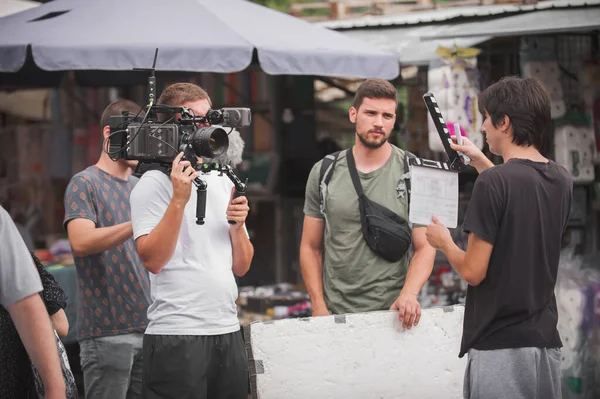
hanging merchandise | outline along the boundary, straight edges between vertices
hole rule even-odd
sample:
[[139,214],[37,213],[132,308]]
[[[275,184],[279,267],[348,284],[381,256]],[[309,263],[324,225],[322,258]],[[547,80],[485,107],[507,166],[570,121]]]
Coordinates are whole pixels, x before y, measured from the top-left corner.
[[558,316],[558,323],[557,327],[563,345],[561,349],[562,397],[566,399],[575,398],[592,398],[597,397],[596,386],[597,370],[600,370],[597,354],[600,347],[598,340],[600,328],[598,309],[597,305],[600,297],[600,272],[592,267],[597,263],[598,259],[591,259],[575,254],[575,244],[562,250],[560,260],[555,292]]
[[[479,73],[477,69],[477,56],[481,50],[474,48],[464,48],[455,46],[451,48],[439,46],[435,53],[441,57],[430,64],[428,72],[428,91],[434,94],[451,135],[455,134],[454,129],[454,124],[459,122],[461,134],[469,138],[478,148],[482,149],[484,144],[483,136],[480,131],[483,120],[478,108],[477,99],[479,92]],[[444,148],[431,118],[428,116],[429,147],[432,151],[443,152]]]
[[585,62],[580,71],[579,79],[582,97],[583,97],[586,111],[590,114],[596,142],[596,150],[600,152],[600,61],[595,60],[593,61]]
[[521,38],[520,60],[521,58],[521,73],[524,78],[534,78],[540,81],[544,86],[550,95],[551,101],[551,115],[552,119],[562,118],[566,112],[563,90],[560,80],[561,72],[556,57],[554,46],[555,41],[554,37],[526,37]]
[[573,178],[574,182],[581,183],[590,183],[594,181],[595,176],[593,163],[596,153],[596,142],[594,133],[592,128],[569,125],[564,125],[555,129],[555,161],[567,169]]

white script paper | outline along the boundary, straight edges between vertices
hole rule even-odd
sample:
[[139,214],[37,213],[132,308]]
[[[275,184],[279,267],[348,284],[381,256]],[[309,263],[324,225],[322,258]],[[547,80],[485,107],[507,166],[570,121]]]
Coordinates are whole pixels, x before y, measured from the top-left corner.
[[436,216],[442,224],[449,228],[456,228],[458,221],[458,173],[440,169],[436,169],[429,167],[414,165],[411,170],[411,183],[410,206],[409,221],[414,224],[427,225],[432,224],[432,216]]

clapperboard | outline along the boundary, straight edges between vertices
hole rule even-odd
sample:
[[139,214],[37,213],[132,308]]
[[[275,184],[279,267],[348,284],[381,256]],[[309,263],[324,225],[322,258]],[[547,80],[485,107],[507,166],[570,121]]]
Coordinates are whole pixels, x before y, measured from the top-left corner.
[[[427,225],[432,222],[432,216],[438,217],[443,224],[450,228],[457,228],[458,218],[458,173],[470,163],[469,157],[464,154],[460,154],[451,148],[452,139],[436,100],[432,93],[426,93],[423,98],[441,140],[448,158],[448,162],[435,161],[416,157],[409,159],[411,178],[411,188],[409,220],[412,224]],[[454,124],[454,130],[457,134],[457,142],[462,143],[459,124]]]

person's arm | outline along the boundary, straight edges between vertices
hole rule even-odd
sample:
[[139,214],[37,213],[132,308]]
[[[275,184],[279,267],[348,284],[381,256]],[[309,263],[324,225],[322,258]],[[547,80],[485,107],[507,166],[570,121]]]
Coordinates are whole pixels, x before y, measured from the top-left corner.
[[132,236],[132,228],[131,221],[108,227],[103,227],[97,228],[95,222],[89,219],[83,218],[76,218],[68,222],[67,227],[67,232],[74,256],[82,257],[99,253],[115,247],[124,242]]
[[31,360],[39,372],[44,385],[45,398],[66,398],[66,387],[63,379],[62,370],[59,360],[58,351],[51,324],[44,304],[40,296],[36,293],[9,305],[8,311]]
[[430,276],[433,268],[436,250],[428,243],[426,235],[427,229],[424,225],[412,229],[412,236],[414,249],[414,253],[408,269],[404,286],[398,298],[390,308],[392,310],[398,310],[398,318],[403,323],[403,327],[410,329],[413,325],[417,326],[420,320],[421,314],[421,307],[417,300],[417,298],[423,286]]
[[254,252],[253,246],[249,239],[249,238],[245,228],[230,227],[230,234],[232,246],[233,261],[233,265],[232,269],[234,274],[239,277],[244,276],[249,271]]
[[23,343],[34,365],[38,368],[46,390],[46,398],[65,398],[66,391],[58,356],[58,350],[53,332],[46,308],[39,294],[43,288],[40,276],[33,261],[32,257],[12,220],[4,208],[0,207],[0,266],[0,304],[7,309]]
[[139,255],[145,268],[150,272],[157,275],[172,257],[175,251],[179,234],[179,230],[183,220],[185,205],[177,201],[171,201],[163,217],[153,230],[149,234],[138,237],[136,241]]
[[69,328],[69,323],[65,312],[63,309],[59,309],[58,311],[50,316],[52,324],[57,333],[59,337],[63,338],[67,336]]
[[98,220],[97,202],[91,181],[84,175],[76,175],[71,180],[65,192],[64,199],[65,216],[64,223],[74,256],[82,257],[102,252],[115,247],[124,242],[132,236],[132,227],[130,222],[108,227],[96,227]]
[[433,247],[441,250],[457,273],[472,286],[477,286],[485,279],[489,263],[498,231],[505,209],[505,195],[500,175],[493,170],[488,170],[481,174],[475,183],[463,225],[463,230],[469,234],[467,250],[463,251],[454,243],[448,229],[434,215],[433,222],[427,228],[427,239]]
[[67,296],[54,277],[44,266],[39,259],[34,253],[30,253],[33,259],[42,282],[43,290],[41,295],[47,311],[50,316],[51,322],[59,337],[64,337],[68,335],[69,323],[64,310],[67,305]]
[[428,233],[432,243],[438,247],[445,255],[451,265],[461,277],[471,286],[477,286],[483,281],[487,273],[489,262],[493,248],[492,244],[480,238],[474,233],[469,234],[467,251],[461,250],[453,241],[447,228],[443,225],[435,217],[433,225]]
[[324,220],[305,215],[303,224],[303,228],[300,246],[300,263],[302,275],[311,301],[313,312],[313,316],[321,316],[330,314],[325,302],[323,292],[323,271],[322,266],[323,262],[322,249],[324,226]]
[[470,165],[472,166],[480,173],[494,166],[491,160],[489,160],[482,151],[478,148],[466,137],[462,136],[463,145],[456,144],[456,136],[452,136],[453,142],[449,144],[453,150],[461,152],[470,157],[471,161]]
[[321,162],[315,164],[309,174],[305,190],[305,199],[303,211],[305,215],[303,225],[299,254],[299,259],[303,278],[306,288],[311,300],[312,310],[312,316],[325,316],[331,313],[325,302],[323,284],[323,251],[325,224],[325,220],[321,212],[321,199],[319,185]]
[[[249,270],[254,253],[254,249],[249,237],[245,226],[245,222],[249,212],[248,200],[244,195],[235,199],[231,199],[226,212],[227,220],[234,220],[236,223],[230,226],[230,234],[232,249],[233,264],[232,267],[233,273],[239,277],[244,276]],[[236,189],[232,188],[231,198],[232,198]]]
[[[142,181],[138,182],[131,197],[132,217],[138,252],[145,268],[153,274],[158,274],[172,257],[175,251],[179,236],[179,232],[183,219],[185,207],[190,198],[193,181],[199,174],[191,166],[189,161],[180,162],[184,153],[180,153],[173,161],[171,175],[173,191],[172,197],[164,213],[154,228],[152,219],[161,211],[160,205],[155,202],[158,198],[152,198],[159,193],[148,192]],[[150,185],[157,183],[149,180]]]

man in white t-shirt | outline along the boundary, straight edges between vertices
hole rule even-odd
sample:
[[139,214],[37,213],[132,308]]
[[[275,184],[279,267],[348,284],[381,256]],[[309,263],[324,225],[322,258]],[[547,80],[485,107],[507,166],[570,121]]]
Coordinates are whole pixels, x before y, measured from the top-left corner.
[[[196,225],[197,188],[192,182],[199,175],[180,154],[173,161],[170,176],[156,169],[145,172],[131,194],[133,232],[144,267],[150,271],[152,303],[148,310],[149,323],[143,341],[143,398],[246,399],[248,391],[247,359],[235,303],[238,293],[234,275],[243,276],[249,269],[254,251],[245,228],[245,222],[249,209],[247,200],[244,196],[233,199],[233,185],[227,177],[214,172],[200,176],[208,185],[206,200],[206,216],[204,225]],[[187,83],[179,83],[166,87],[157,104],[188,107],[198,116],[204,116],[211,106],[209,95],[198,86]],[[230,226],[228,219],[237,222]]]

